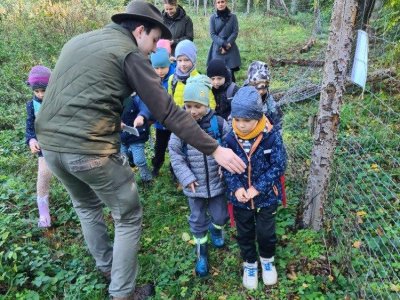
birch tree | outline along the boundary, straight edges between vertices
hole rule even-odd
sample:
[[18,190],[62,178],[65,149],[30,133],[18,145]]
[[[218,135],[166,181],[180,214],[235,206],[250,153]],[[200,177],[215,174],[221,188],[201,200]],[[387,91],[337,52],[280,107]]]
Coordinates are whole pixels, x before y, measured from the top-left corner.
[[339,122],[339,114],[342,103],[345,86],[345,80],[351,53],[352,44],[354,32],[354,25],[358,6],[356,0],[335,0],[332,14],[328,44],[325,63],[316,129],[313,140],[312,159],[303,208],[303,224],[316,230],[321,229],[324,209],[324,205],[328,195],[328,188],[334,151],[337,143],[337,137]]

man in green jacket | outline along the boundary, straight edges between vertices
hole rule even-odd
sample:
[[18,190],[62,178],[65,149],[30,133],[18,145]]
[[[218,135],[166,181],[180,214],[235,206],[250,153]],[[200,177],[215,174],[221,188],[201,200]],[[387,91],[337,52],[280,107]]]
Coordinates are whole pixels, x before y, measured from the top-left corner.
[[[245,164],[230,150],[222,147],[205,133],[189,115],[175,105],[159,82],[159,78],[149,62],[148,55],[155,51],[157,42],[160,38],[171,39],[171,33],[163,23],[161,14],[157,8],[150,4],[140,1],[133,1],[126,7],[126,12],[112,16],[112,22],[101,29],[76,36],[64,45],[51,77],[42,106],[35,125],[39,143],[49,167],[67,189],[80,220],[85,240],[91,253],[95,259],[97,268],[111,279],[109,292],[113,299],[144,299],[153,292],[149,287],[135,290],[135,280],[138,272],[137,259],[138,244],[141,231],[142,211],[135,181],[127,160],[123,155],[119,153],[121,123],[122,101],[134,91],[141,97],[155,118],[188,143],[207,155],[212,155],[221,166],[234,173],[243,173]],[[115,234],[113,247],[111,245],[103,217],[103,203],[110,208],[115,224]]]

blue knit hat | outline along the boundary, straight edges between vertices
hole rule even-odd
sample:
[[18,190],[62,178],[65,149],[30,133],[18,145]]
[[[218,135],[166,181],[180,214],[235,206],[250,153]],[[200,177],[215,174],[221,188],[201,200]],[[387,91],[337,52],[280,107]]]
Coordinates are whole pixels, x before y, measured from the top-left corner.
[[175,57],[178,58],[183,55],[187,56],[194,66],[196,64],[197,56],[197,49],[195,45],[192,41],[188,40],[183,40],[177,44],[175,51]]
[[169,67],[171,62],[170,63],[168,51],[164,48],[158,48],[157,47],[156,52],[152,53],[150,57],[153,68],[158,68]]
[[263,115],[263,106],[261,97],[255,87],[251,86],[246,86],[239,89],[233,98],[231,105],[231,116],[234,118],[240,118],[256,120],[260,120]]
[[183,96],[184,102],[194,102],[199,103],[206,106],[209,106],[209,99],[211,87],[212,87],[210,79],[205,75],[196,75],[188,79],[184,89],[184,94]]

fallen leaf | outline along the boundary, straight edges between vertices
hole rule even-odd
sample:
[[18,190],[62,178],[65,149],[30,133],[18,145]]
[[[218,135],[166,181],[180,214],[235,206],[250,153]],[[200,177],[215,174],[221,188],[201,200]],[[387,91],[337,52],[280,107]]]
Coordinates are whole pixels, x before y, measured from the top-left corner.
[[328,278],[330,282],[333,282],[334,278],[332,275],[329,275]]
[[309,285],[305,283],[304,283],[301,285],[305,288],[309,287]]
[[361,241],[356,241],[353,243],[353,247],[359,249],[361,247],[362,243]]
[[192,245],[195,245],[196,244],[194,240],[189,240],[188,243]]
[[185,233],[182,233],[182,240],[186,242],[188,242],[190,240],[190,236],[187,232],[183,232]]
[[362,217],[358,216],[357,217],[357,224],[363,224],[363,222]]
[[400,285],[398,284],[394,285],[396,284],[391,284],[390,286],[390,290],[397,293],[398,292],[400,292]]
[[383,236],[384,234],[384,233],[381,227],[378,227],[375,232],[380,236]]
[[366,215],[368,214],[364,211],[358,211],[356,214],[356,215],[361,217]]

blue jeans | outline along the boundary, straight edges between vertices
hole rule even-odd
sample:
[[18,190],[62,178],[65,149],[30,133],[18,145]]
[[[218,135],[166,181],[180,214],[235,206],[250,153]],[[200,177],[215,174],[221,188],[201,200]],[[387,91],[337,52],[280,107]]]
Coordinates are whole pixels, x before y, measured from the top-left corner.
[[[50,169],[66,188],[70,196],[75,210],[80,220],[84,238],[89,249],[96,262],[96,266],[103,272],[111,271],[111,281],[108,292],[114,297],[126,297],[133,293],[138,269],[137,255],[139,244],[139,239],[141,234],[142,212],[134,176],[125,155],[118,153],[107,156],[64,153],[43,150],[44,157]],[[104,203],[111,211],[115,226],[115,234],[113,246],[110,241],[103,215],[103,207]]]
[[147,164],[145,153],[145,143],[133,143],[128,146],[123,144],[121,144],[121,152],[127,155],[128,155],[129,151],[132,155],[134,163],[138,168],[142,181],[148,181],[152,180],[152,176]]

